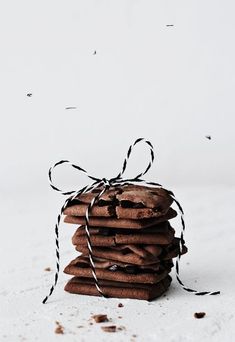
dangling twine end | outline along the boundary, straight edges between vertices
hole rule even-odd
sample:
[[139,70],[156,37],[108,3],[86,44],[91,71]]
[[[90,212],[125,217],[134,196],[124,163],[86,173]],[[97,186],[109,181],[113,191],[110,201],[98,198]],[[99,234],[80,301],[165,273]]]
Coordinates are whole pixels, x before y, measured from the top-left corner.
[[212,295],[216,295],[221,294],[221,291],[217,291],[213,293],[210,294]]

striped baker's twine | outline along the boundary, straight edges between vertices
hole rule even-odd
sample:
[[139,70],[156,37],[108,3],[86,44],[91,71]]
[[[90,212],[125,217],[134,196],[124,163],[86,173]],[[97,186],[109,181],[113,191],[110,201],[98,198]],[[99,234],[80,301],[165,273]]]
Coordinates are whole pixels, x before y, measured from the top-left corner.
[[[103,195],[103,193],[111,187],[115,187],[139,183],[156,187],[166,190],[178,207],[181,217],[181,222],[180,251],[176,264],[176,278],[183,289],[196,295],[216,295],[220,293],[220,291],[212,292],[206,291],[202,292],[187,288],[179,278],[179,265],[181,254],[182,256],[184,241],[184,234],[185,228],[184,213],[180,203],[176,199],[173,192],[165,189],[158,183],[152,182],[148,182],[140,178],[145,175],[152,166],[154,159],[154,151],[151,142],[143,138],[138,138],[129,148],[126,156],[124,160],[121,172],[115,177],[109,180],[105,178],[99,179],[88,174],[86,170],[77,165],[74,164],[67,160],[62,160],[53,165],[49,170],[48,177],[49,175],[49,182],[52,189],[64,195],[69,196],[65,201],[59,213],[55,227],[56,253],[56,270],[53,284],[50,289],[48,295],[43,299],[42,303],[45,304],[50,296],[51,296],[56,286],[60,269],[59,237],[59,225],[64,211],[67,206],[72,200],[80,195],[91,191],[98,188],[100,191],[92,200],[88,206],[85,215],[85,227],[90,264],[93,277],[96,288],[100,295],[107,298],[100,287],[96,272],[95,261],[94,263],[89,227],[89,215],[95,202]],[[79,190],[63,191],[54,185],[52,181],[52,173],[56,167],[63,164],[67,164],[83,173],[94,182],[90,185],[88,185]],[[123,179],[122,176],[126,169],[129,158],[135,145],[142,142],[148,145],[150,152],[150,160],[144,172],[140,173],[136,177],[129,179]]]

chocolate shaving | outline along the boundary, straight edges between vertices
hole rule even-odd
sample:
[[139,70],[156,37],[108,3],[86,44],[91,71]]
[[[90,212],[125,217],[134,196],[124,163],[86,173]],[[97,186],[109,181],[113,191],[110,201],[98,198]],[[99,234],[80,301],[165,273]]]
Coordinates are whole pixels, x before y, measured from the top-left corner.
[[51,268],[49,267],[47,267],[43,270],[45,271],[49,271],[47,272],[51,271]]
[[116,332],[117,329],[115,325],[111,325],[113,326],[106,326],[100,328],[105,332]]
[[97,323],[107,322],[109,321],[106,314],[96,314],[98,315],[93,315],[92,317],[95,321]]
[[57,326],[55,330],[55,333],[58,334],[64,334],[64,327],[57,321],[55,322]]
[[195,314],[194,312],[194,317],[198,319],[204,318],[206,314],[205,312],[196,312]]

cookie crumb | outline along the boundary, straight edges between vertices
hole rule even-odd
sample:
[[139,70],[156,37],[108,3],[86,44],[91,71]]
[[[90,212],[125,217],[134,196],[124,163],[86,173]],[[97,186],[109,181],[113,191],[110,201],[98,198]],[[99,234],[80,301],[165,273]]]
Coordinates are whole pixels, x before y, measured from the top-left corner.
[[98,315],[93,315],[92,317],[95,321],[97,323],[107,322],[110,320],[106,317],[108,316],[104,314],[96,314]]
[[57,321],[55,322],[57,326],[54,332],[57,334],[64,334],[64,327]]
[[51,268],[49,267],[47,267],[43,270],[45,271],[49,271],[47,272],[51,271]]
[[194,312],[194,317],[198,319],[200,319],[204,317],[205,317],[206,313],[204,312],[196,312],[195,314]]
[[116,332],[117,330],[116,326],[114,325],[110,326],[105,326],[100,328],[105,332]]
[[118,307],[124,307],[124,306],[121,302],[120,304],[119,302]]

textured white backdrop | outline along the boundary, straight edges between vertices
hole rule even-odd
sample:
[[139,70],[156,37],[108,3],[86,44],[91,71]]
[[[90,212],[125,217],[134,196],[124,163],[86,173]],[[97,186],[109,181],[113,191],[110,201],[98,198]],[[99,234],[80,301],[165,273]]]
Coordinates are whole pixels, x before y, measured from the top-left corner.
[[[117,173],[127,147],[136,137],[144,136],[153,142],[158,152],[158,164],[150,175],[165,184],[234,183],[234,154],[235,150],[234,121],[235,51],[233,42],[235,27],[233,16],[235,5],[233,1],[173,1],[110,1],[104,0],[68,1],[22,1],[6,1],[1,4],[0,19],[1,51],[0,59],[1,109],[1,189],[17,188],[21,191],[36,184],[46,185],[46,173],[50,163],[61,158],[67,158],[80,162],[94,174],[112,176]],[[77,110],[64,110],[68,106],[76,106]],[[141,161],[133,162],[133,171]],[[211,142],[204,137],[208,134],[212,136]],[[27,92],[33,92],[31,99],[26,96]],[[171,23],[175,27],[165,27]]]
[[[92,313],[108,313],[119,325],[117,316],[122,314],[127,331],[111,337],[117,341],[125,341],[137,332],[139,341],[156,341],[158,336],[165,341],[196,341],[201,339],[211,341],[231,341],[234,335],[234,298],[233,289],[235,280],[234,257],[234,165],[235,144],[234,125],[235,48],[233,43],[235,30],[234,14],[235,6],[234,1],[170,0],[163,1],[125,0],[15,1],[0,3],[0,67],[1,121],[0,130],[1,164],[0,170],[1,230],[0,340],[8,341],[39,340],[48,341],[59,340],[54,334],[54,321],[58,318],[67,330],[63,340],[110,340],[110,335],[100,334],[100,327],[90,328],[86,322]],[[156,161],[146,178],[161,183],[175,191],[186,212],[188,253],[183,262],[182,276],[188,285],[207,290],[222,290],[221,296],[213,298],[197,298],[181,291],[174,281],[168,297],[152,304],[126,300],[123,312],[116,312],[117,299],[104,304],[103,300],[69,295],[62,290],[66,277],[61,275],[59,286],[49,305],[43,306],[39,302],[46,293],[53,275],[43,271],[46,266],[54,267],[54,241],[53,228],[56,216],[63,199],[48,188],[47,171],[51,164],[62,158],[69,159],[85,168],[92,174],[99,177],[114,177],[119,171],[127,148],[136,138],[142,136],[151,140],[156,150]],[[66,187],[79,187],[87,181],[71,170],[61,169],[55,180]],[[74,253],[70,240],[74,229],[62,226],[62,263],[64,266]],[[146,149],[139,147],[129,165],[128,175],[139,173],[147,163]],[[194,321],[193,312],[203,310],[209,315],[204,320]],[[87,327],[78,331],[76,326],[84,323]],[[76,106],[76,110],[65,110],[69,106]],[[211,135],[212,140],[205,139],[205,135]]]

